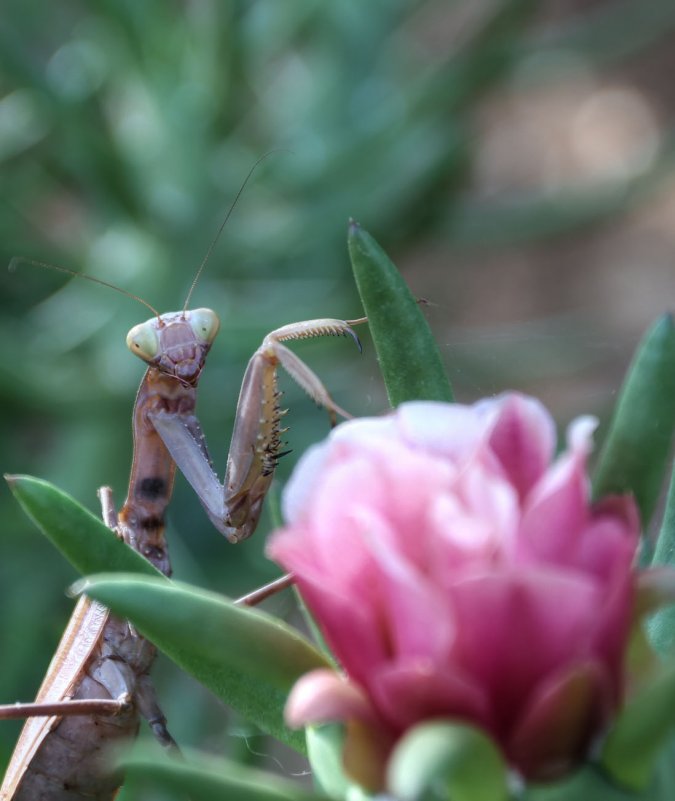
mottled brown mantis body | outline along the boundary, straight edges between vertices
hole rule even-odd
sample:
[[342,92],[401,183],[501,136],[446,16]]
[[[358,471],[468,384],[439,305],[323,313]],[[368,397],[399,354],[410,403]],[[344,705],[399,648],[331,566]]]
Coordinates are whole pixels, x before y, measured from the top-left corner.
[[[332,415],[348,416],[333,401],[318,377],[282,343],[287,340],[329,335],[350,335],[358,342],[349,320],[321,319],[287,325],[269,334],[250,360],[243,380],[223,485],[214,474],[195,411],[197,386],[205,360],[220,325],[216,313],[208,309],[185,310],[156,316],[130,330],[126,344],[149,365],[139,389],[133,413],[134,453],[127,499],[116,517],[108,488],[101,491],[104,521],[167,576],[170,569],[164,534],[164,514],[172,492],[176,464],[185,475],[217,528],[233,543],[246,538],[254,531],[281,452],[281,410],[278,403],[277,368],[281,364],[304,390]],[[30,718],[23,729],[0,790],[0,801],[73,801],[85,799],[103,801],[114,798],[122,778],[109,772],[104,750],[112,742],[135,735],[141,716],[146,718],[162,744],[173,746],[147,674],[156,650],[127,623],[112,616],[99,604],[83,597],[78,604],[36,698],[40,716]],[[241,600],[252,605],[270,592],[264,589]],[[7,710],[0,717],[17,717]]]

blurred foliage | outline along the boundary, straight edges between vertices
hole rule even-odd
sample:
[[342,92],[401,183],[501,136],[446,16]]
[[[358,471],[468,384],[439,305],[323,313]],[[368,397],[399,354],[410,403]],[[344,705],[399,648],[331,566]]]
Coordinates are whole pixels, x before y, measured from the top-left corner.
[[[659,43],[675,25],[675,7],[666,0],[608,2],[560,16],[531,0],[415,0],[290,0],[147,2],[5,0],[0,24],[0,264],[18,255],[59,264],[114,283],[165,311],[181,305],[197,268],[247,171],[264,152],[278,150],[255,171],[193,296],[193,304],[211,306],[221,315],[222,328],[201,382],[199,413],[221,476],[244,363],[269,329],[290,321],[318,316],[357,317],[360,312],[348,265],[345,228],[349,215],[363,222],[394,257],[424,241],[475,247],[544,238],[615,214],[639,202],[672,172],[672,136],[668,134],[648,168],[619,183],[493,199],[471,195],[475,116],[488,93],[494,95],[515,72],[529,65],[530,80],[555,82],[558,53],[607,70]],[[0,392],[3,471],[32,473],[51,480],[96,510],[96,487],[109,483],[121,503],[131,454],[129,413],[144,368],[127,353],[123,340],[128,328],[148,315],[136,302],[112,291],[32,266],[0,275]],[[26,521],[3,489],[0,564],[2,595],[0,692],[4,701],[33,696],[72,605],[62,592],[74,575]],[[235,595],[275,575],[262,554],[267,518],[252,541],[235,549],[215,534],[195,498],[179,478],[170,514],[169,540],[177,577]],[[248,759],[266,747],[224,728],[222,712],[166,665],[157,672],[161,696],[177,739]],[[317,368],[338,403],[356,414],[381,412],[387,406],[366,333],[363,359],[343,341],[303,343],[296,350]],[[278,474],[282,482],[298,453],[326,432],[326,418],[286,382],[292,456],[282,461]],[[0,727],[0,764],[11,748],[17,727]],[[293,769],[283,754],[283,771]]]

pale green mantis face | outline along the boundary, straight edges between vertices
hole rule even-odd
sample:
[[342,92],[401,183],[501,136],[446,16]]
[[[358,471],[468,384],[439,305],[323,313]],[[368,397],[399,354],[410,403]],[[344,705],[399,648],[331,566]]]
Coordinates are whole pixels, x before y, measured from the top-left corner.
[[129,349],[147,363],[188,383],[193,383],[199,375],[206,355],[219,330],[220,324],[219,319],[215,312],[205,307],[191,311],[167,313],[150,319],[133,327],[128,333],[126,341]]

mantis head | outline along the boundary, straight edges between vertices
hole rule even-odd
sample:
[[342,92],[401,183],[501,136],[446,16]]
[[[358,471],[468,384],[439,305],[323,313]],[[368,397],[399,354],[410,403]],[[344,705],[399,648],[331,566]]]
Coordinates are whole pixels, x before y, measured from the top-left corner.
[[148,364],[189,384],[193,384],[199,376],[206,356],[219,330],[220,324],[219,319],[215,312],[205,307],[194,310],[168,313],[155,317],[135,326],[129,331],[126,341],[130,350]]

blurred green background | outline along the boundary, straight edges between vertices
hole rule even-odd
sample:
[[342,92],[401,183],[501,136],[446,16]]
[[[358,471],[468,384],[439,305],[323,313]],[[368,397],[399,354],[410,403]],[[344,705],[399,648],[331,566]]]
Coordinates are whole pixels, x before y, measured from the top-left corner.
[[[562,423],[579,413],[606,415],[639,335],[675,296],[675,184],[673,180],[675,85],[675,6],[668,0],[549,0],[416,0],[277,0],[165,2],[5,0],[0,21],[0,265],[18,254],[87,272],[139,295],[161,310],[180,308],[195,271],[246,174],[261,154],[278,149],[255,171],[193,295],[193,305],[209,305],[221,316],[222,328],[201,382],[199,415],[222,477],[240,379],[248,358],[268,330],[286,322],[319,316],[356,317],[361,312],[350,274],[346,248],[346,220],[352,215],[384,245],[426,307],[449,368],[457,396],[464,401],[512,387],[536,393],[549,403]],[[0,274],[1,470],[47,477],[96,511],[96,487],[109,483],[122,503],[131,454],[130,413],[143,367],[124,347],[126,330],[149,315],[140,305],[114,291],[26,265]],[[32,699],[73,605],[63,590],[76,577],[0,487],[3,523],[0,539],[0,699]],[[176,577],[236,595],[276,575],[262,554],[269,517],[254,539],[235,549],[214,532],[195,497],[179,477],[168,521]],[[156,678],[175,737],[182,743],[253,759],[271,746],[232,720],[198,688],[161,659]],[[358,415],[381,413],[387,406],[366,330],[363,357],[345,340],[303,343],[295,349],[319,372],[338,403]],[[327,417],[286,380],[292,455],[282,460],[278,475],[282,483],[299,454],[327,432]],[[8,758],[18,726],[0,725],[0,766]],[[289,754],[277,756],[283,774],[297,769]]]

